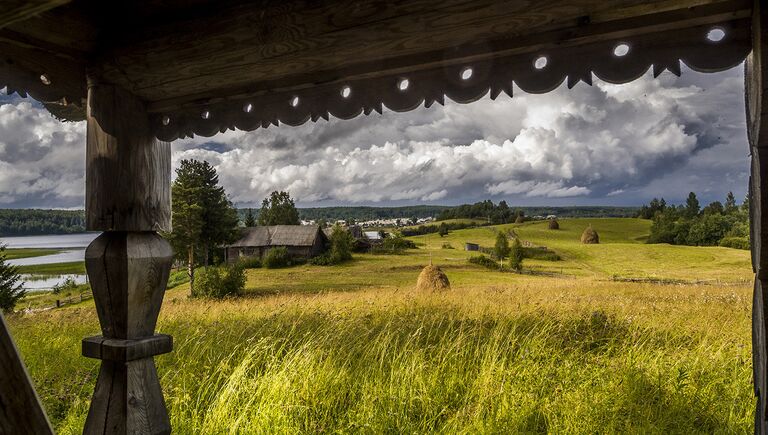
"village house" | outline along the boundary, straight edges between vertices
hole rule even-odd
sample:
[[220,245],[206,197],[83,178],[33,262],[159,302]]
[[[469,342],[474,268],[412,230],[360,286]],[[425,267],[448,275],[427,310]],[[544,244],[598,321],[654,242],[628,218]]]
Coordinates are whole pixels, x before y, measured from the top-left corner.
[[244,257],[263,257],[270,249],[278,247],[285,247],[288,251],[289,256],[296,258],[311,258],[324,252],[327,238],[318,225],[276,225],[274,226],[261,226],[245,228],[240,239],[231,244],[226,246],[225,253],[227,263],[232,264]]

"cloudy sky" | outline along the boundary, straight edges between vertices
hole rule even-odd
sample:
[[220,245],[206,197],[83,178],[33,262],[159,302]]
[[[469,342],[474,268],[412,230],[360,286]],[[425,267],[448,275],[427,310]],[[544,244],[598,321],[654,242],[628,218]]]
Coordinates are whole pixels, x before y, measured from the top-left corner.
[[[721,200],[730,189],[741,199],[746,192],[749,158],[744,119],[743,67],[721,73],[704,75],[686,69],[680,79],[668,73],[655,80],[650,74],[630,84],[612,85],[597,81],[593,87],[580,83],[572,90],[563,87],[544,95],[528,95],[519,90],[512,99],[503,95],[495,101],[486,98],[466,106],[448,102],[445,107],[422,108],[412,112],[375,114],[346,121],[332,119],[297,127],[283,126],[249,132],[229,132],[213,137],[174,141],[173,165],[186,158],[205,159],[215,166],[230,197],[239,206],[257,205],[271,190],[288,190],[301,206],[360,205],[453,204],[487,199],[504,200],[514,205],[638,205],[658,195],[672,202],[681,202],[691,189],[704,201]],[[33,100],[2,96],[0,100],[0,208],[38,207],[51,208],[83,208],[85,124],[57,122]]]

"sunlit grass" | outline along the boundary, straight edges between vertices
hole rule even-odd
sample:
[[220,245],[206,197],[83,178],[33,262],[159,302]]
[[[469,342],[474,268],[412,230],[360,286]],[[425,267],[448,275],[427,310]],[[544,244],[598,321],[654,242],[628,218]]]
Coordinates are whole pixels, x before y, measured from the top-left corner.
[[[751,381],[751,285],[732,278],[749,277],[749,253],[740,250],[644,245],[632,239],[642,236],[642,222],[629,221],[625,235],[621,235],[621,221],[609,221],[615,230],[593,222],[605,243],[585,248],[577,242],[584,221],[563,221],[566,228],[554,236],[534,223],[515,228],[523,238],[553,248],[566,259],[559,262],[539,262],[535,267],[573,271],[552,277],[496,272],[466,264],[467,251],[439,249],[441,241],[450,240],[458,247],[465,240],[491,246],[494,234],[487,228],[457,231],[441,240],[436,234],[427,237],[427,247],[402,256],[360,255],[351,263],[333,267],[303,266],[285,269],[248,271],[247,297],[222,301],[188,299],[188,283],[167,292],[158,327],[159,332],[174,335],[175,351],[156,360],[175,433],[501,433],[751,433],[754,405]],[[58,433],[81,433],[99,363],[79,356],[81,338],[100,333],[92,301],[81,306],[9,318],[9,323]],[[442,294],[420,294],[412,290],[420,269],[431,258],[446,271],[454,289]],[[613,270],[643,272],[650,267],[692,283],[707,276],[721,279],[685,285],[611,282]],[[622,254],[629,246],[642,249]]]

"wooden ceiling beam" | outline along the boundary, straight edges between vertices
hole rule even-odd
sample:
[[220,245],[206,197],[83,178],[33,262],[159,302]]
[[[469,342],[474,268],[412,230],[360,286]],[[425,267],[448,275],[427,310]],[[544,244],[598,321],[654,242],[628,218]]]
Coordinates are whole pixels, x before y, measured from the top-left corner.
[[[215,21],[193,20],[132,32],[126,41],[116,40],[114,48],[103,54],[103,77],[129,89],[146,100],[153,102],[191,95],[210,95],[263,82],[271,82],[302,73],[307,76],[327,71],[351,69],[365,62],[387,68],[391,59],[407,56],[419,57],[424,53],[444,53],[449,56],[458,51],[455,47],[489,43],[515,45],[534,34],[574,31],[586,25],[598,25],[666,14],[687,14],[687,18],[710,15],[709,8],[716,8],[723,16],[735,11],[749,15],[750,2],[746,0],[658,0],[654,1],[620,0],[608,2],[592,0],[542,0],[534,2],[483,0],[446,0],[439,2],[424,0],[385,2],[370,0],[323,2],[318,7],[303,1],[290,1],[262,8],[250,4],[231,10],[217,11]],[[653,26],[650,17],[642,27]]]
[[[629,18],[585,24],[516,38],[506,38],[493,41],[477,41],[447,50],[434,50],[380,60],[360,62],[346,67],[289,74],[271,80],[255,81],[244,86],[217,89],[170,98],[151,101],[148,105],[149,110],[155,113],[172,111],[180,108],[270,93],[304,89],[322,84],[337,83],[396,74],[405,74],[415,71],[483,61],[496,57],[535,52],[543,53],[549,50],[666,31],[719,23],[749,17],[751,13],[749,2],[738,0],[697,7],[666,11]],[[272,65],[266,59],[261,65]]]
[[0,29],[17,22],[19,22],[54,8],[61,6],[70,2],[72,0],[4,0],[0,13]]

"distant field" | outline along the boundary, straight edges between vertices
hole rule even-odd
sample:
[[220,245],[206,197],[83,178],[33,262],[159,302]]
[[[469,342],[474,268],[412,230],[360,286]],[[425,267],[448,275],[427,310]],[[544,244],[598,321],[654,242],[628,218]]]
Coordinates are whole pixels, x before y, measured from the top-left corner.
[[[441,239],[437,234],[411,238],[424,245],[403,255],[358,254],[351,263],[332,267],[305,266],[276,270],[248,270],[247,297],[224,301],[190,300],[188,283],[168,291],[157,330],[174,336],[174,352],[156,359],[175,433],[541,433],[751,433],[754,404],[751,382],[751,270],[747,250],[642,244],[650,222],[633,219],[562,219],[560,231],[549,231],[545,222],[458,230]],[[97,362],[79,356],[81,338],[100,333],[96,314],[91,300],[72,307],[9,318],[9,322],[58,433],[80,433],[98,369]],[[465,241],[492,247],[496,231],[516,231],[523,240],[555,250],[563,261],[526,261],[525,268],[549,275],[503,273],[468,264]],[[454,288],[445,294],[418,294],[413,289],[419,270],[431,260],[445,270]],[[601,234],[601,245],[581,246],[578,237],[589,223]],[[616,282],[616,278],[659,278],[679,280],[688,284]]]

